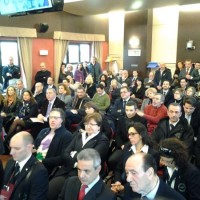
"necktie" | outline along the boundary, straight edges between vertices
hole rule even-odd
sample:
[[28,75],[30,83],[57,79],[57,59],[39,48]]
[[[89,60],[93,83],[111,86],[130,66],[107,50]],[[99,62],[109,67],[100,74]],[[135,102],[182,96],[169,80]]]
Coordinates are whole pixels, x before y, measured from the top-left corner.
[[140,198],[143,200],[150,200],[145,196],[144,196]]
[[85,189],[89,186],[85,185],[82,185],[80,191],[79,190],[78,200],[83,200],[83,198],[84,198],[86,194],[85,193]]
[[14,168],[13,173],[11,180],[11,183],[15,184],[13,183],[15,183],[20,172],[20,167],[18,163],[16,163]]
[[127,101],[123,101],[123,108],[125,108],[126,102]]
[[163,92],[164,98],[166,96],[166,92]]
[[170,129],[171,131],[174,127],[174,125],[172,124],[170,124]]
[[51,110],[51,104],[50,101],[47,108],[46,117],[50,116],[49,115]]

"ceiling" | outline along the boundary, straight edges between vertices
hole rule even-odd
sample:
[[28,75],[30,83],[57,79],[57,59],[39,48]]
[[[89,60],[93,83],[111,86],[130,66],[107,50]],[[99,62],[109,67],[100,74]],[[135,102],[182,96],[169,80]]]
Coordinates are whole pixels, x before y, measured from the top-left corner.
[[[145,10],[151,8],[155,8],[167,6],[172,5],[181,5],[194,4],[199,3],[199,0],[81,0],[65,0],[65,2],[70,1],[70,2],[64,4],[64,11],[72,14],[79,15],[91,15],[102,14],[107,13],[111,11],[120,10],[130,11],[137,10]],[[139,1],[143,3],[139,9],[133,9],[131,8],[132,4]]]

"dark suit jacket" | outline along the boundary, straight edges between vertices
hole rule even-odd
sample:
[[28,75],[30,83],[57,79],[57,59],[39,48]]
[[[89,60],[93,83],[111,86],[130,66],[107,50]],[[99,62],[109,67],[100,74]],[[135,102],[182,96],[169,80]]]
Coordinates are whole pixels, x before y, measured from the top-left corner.
[[[167,68],[166,67],[162,74],[162,77],[160,74],[160,69],[156,70],[154,78],[154,86],[157,87],[158,85],[162,85],[162,84],[164,81],[165,80],[169,80],[171,83],[172,78],[171,74],[171,70]],[[161,81],[161,84],[160,83]]]
[[[65,151],[65,152],[63,156],[63,165],[60,169],[56,174],[56,176],[64,175],[69,173],[70,171],[72,175],[73,173],[77,174],[77,169],[74,168],[74,165],[77,161],[77,154],[82,150],[88,148],[93,148],[99,152],[102,162],[103,164],[107,158],[108,154],[109,146],[109,141],[106,136],[101,133],[97,134],[95,137],[90,140],[83,146],[82,141],[82,134],[80,133],[76,133],[78,134],[75,134],[71,142]],[[74,155],[73,159],[70,155],[70,154],[73,151],[75,151],[78,152]]]
[[[52,109],[55,108],[60,108],[64,110],[65,110],[65,103],[62,101],[57,97],[56,98],[52,107]],[[40,112],[44,117],[46,114],[49,102],[47,99],[43,102],[43,103],[41,107],[41,110]]]
[[128,143],[129,139],[128,138],[128,130],[127,130],[130,123],[133,122],[138,122],[142,123],[145,127],[147,127],[147,123],[146,119],[143,118],[136,114],[133,118],[130,119],[125,116],[119,118],[119,119],[116,132],[115,138],[116,144],[116,148],[120,148],[121,150],[121,146],[127,143]]
[[181,117],[179,121],[176,125],[172,130],[169,130],[169,118],[167,117],[168,118],[161,119],[157,127],[154,131],[151,138],[152,140],[155,144],[159,144],[161,140],[168,138],[176,137],[177,138],[183,141],[187,146],[190,152],[191,152],[193,147],[194,133],[192,127],[189,125],[188,124],[186,119],[182,118]]
[[[125,182],[126,182],[125,169],[125,165],[127,160],[130,156],[134,154],[132,150],[130,150],[131,146],[132,146],[130,142],[126,144],[123,150],[123,153],[121,158],[119,162],[118,162],[114,172],[114,182],[118,181],[122,183]],[[147,153],[152,155],[156,161],[157,165],[158,166],[159,166],[159,162],[160,158],[159,153],[153,149],[153,148],[149,146],[148,152]]]
[[[111,115],[115,120],[119,118],[120,116],[124,116],[125,114],[125,107],[123,107],[123,99],[121,98],[119,98],[115,101],[114,105],[110,108]],[[133,101],[134,100],[130,98],[128,101],[129,103],[129,101]],[[137,103],[136,100],[135,102]]]
[[[179,75],[178,79],[179,77],[179,81],[181,78],[186,78],[187,73],[186,72],[186,68],[185,67],[180,71]],[[192,71],[194,71],[194,67],[191,67],[190,72],[189,70],[189,75],[194,76],[195,76],[195,79],[198,78],[196,76],[199,76],[194,72]],[[190,86],[195,86],[195,81],[192,79],[187,79],[189,83]]]
[[[175,180],[174,189],[182,195],[189,200],[195,200],[200,199],[200,171],[193,165],[189,163],[183,168],[178,168],[178,169]],[[164,176],[163,178],[165,181],[168,180],[168,172],[166,166],[164,169]]]
[[[165,95],[165,99],[164,104],[167,108],[168,107],[170,103],[174,102],[174,96],[173,92],[169,89],[167,93]],[[164,91],[162,90],[159,92],[164,95]]]
[[[115,195],[108,187],[103,181],[101,178],[91,189],[85,196],[83,199],[84,200],[116,200],[116,196]],[[78,178],[79,177],[71,177],[66,180],[61,193],[58,198],[58,200],[77,200],[81,185],[81,183]]]
[[[173,189],[171,188],[161,180],[160,179],[160,183],[155,197],[154,200],[186,200],[185,198]],[[132,188],[131,188],[128,183],[125,187],[125,191],[124,198],[126,200],[141,200],[141,195],[132,191]]]
[[[70,143],[72,139],[72,134],[68,131],[66,130],[64,126],[61,126],[61,127],[55,130],[55,135],[52,140],[48,150],[45,159],[41,162],[45,165],[44,166],[48,169],[49,175],[55,166],[56,167],[62,164],[62,154],[63,154],[65,149],[67,148]],[[42,130],[41,130],[34,143],[35,144],[35,148],[38,149],[43,139],[48,135],[51,130],[50,128],[46,128]]]
[[[11,198],[13,200],[46,200],[47,198],[48,184],[48,173],[44,166],[41,163],[37,162],[36,158],[32,155],[31,157],[27,162],[20,173],[17,179]],[[14,166],[16,162],[12,159],[10,159],[7,164],[5,169],[4,184],[6,186],[11,176]],[[32,172],[30,175],[29,179],[27,181],[26,178],[27,174],[29,173],[32,168]]]

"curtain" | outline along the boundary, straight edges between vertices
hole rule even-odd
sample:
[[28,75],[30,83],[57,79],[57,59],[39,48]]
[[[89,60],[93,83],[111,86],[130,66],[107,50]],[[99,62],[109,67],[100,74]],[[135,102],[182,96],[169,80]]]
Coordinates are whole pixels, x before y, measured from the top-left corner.
[[21,65],[21,77],[23,81],[25,87],[28,87],[26,88],[31,89],[32,79],[32,38],[24,38],[18,37],[20,38],[17,38],[19,53]]
[[102,42],[94,41],[92,44],[92,56],[94,56],[98,59],[97,60],[100,64],[101,67],[102,65]]
[[62,63],[67,51],[68,43],[68,41],[66,40],[54,40],[54,80],[56,85],[58,82],[59,75],[60,73],[60,69],[61,63]]

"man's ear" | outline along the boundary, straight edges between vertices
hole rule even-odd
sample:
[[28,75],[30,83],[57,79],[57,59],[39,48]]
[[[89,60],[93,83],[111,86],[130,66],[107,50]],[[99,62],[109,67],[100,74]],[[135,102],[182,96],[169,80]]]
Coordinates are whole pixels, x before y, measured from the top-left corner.
[[154,170],[151,166],[146,172],[149,177],[152,177],[154,174]]

